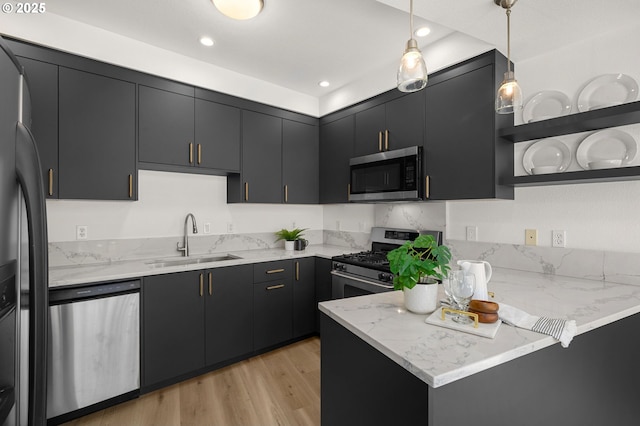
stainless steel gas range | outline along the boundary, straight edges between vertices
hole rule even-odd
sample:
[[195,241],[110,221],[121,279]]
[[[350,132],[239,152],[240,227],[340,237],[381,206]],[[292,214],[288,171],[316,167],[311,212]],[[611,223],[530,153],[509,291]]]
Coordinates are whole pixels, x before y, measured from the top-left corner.
[[372,250],[332,257],[332,298],[336,299],[389,291],[393,291],[393,275],[390,270],[388,261],[386,257],[387,253],[408,241],[413,240],[420,235],[427,234],[433,235],[438,244],[442,244],[442,231],[400,229],[394,228],[374,227],[371,232]]

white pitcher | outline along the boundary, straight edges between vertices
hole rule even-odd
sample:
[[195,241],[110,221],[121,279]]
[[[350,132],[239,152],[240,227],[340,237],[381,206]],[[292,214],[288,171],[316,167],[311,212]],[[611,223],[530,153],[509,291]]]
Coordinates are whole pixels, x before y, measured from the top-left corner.
[[472,274],[475,276],[476,288],[472,299],[483,300],[489,300],[487,284],[491,278],[492,274],[492,269],[490,264],[486,261],[470,260],[460,260],[456,263],[468,274]]

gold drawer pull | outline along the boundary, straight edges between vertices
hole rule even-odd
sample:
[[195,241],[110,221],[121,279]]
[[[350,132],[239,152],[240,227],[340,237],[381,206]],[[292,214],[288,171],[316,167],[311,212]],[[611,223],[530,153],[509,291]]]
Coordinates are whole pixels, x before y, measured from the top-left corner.
[[210,272],[208,273],[209,285],[209,294],[211,297],[212,293],[212,273]]
[[280,285],[275,285],[266,287],[266,290],[273,290],[283,288],[286,286],[283,284],[278,284]]
[[284,272],[286,270],[283,268],[280,269],[268,270],[267,269],[266,274],[272,274]]
[[204,274],[202,273],[200,273],[199,278],[199,293],[202,298],[203,294],[203,290],[204,282],[203,283],[204,278]]
[[133,178],[132,174],[129,174],[129,198],[132,198],[133,196]]
[[49,169],[48,172],[48,195],[51,196],[53,195],[53,169]]

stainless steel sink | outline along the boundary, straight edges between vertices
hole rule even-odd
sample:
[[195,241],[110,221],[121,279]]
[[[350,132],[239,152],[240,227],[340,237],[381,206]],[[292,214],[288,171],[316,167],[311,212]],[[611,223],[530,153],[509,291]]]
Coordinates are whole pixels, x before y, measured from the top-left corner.
[[228,254],[223,255],[219,255],[203,257],[188,257],[165,259],[155,260],[144,263],[155,268],[196,264],[216,262],[230,260],[240,259],[242,257]]

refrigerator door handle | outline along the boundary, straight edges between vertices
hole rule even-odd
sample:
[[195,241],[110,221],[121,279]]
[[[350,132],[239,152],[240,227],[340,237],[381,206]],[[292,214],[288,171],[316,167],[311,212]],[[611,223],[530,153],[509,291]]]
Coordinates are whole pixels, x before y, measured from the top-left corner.
[[25,201],[27,213],[29,237],[29,278],[30,282],[29,301],[29,325],[30,329],[29,350],[29,362],[30,368],[29,385],[28,424],[46,425],[47,360],[48,336],[48,262],[47,229],[45,191],[42,171],[35,143],[30,131],[21,123],[17,121],[16,134],[16,170],[18,181],[21,186]]

